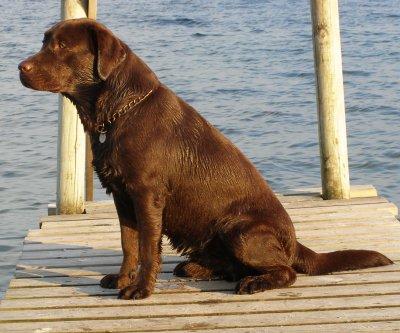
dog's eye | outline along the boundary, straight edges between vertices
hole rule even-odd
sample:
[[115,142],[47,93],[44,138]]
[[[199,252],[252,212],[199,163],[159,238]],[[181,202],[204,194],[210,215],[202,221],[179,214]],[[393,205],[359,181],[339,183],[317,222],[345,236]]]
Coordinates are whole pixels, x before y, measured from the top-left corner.
[[65,42],[61,41],[58,43],[58,47],[61,49],[65,48],[66,46]]

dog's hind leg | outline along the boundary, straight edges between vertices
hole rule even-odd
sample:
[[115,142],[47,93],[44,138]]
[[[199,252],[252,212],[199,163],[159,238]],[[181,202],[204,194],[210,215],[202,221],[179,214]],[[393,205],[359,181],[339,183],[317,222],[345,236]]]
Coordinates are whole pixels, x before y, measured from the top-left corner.
[[247,267],[255,274],[241,278],[236,287],[236,293],[241,294],[251,294],[271,289],[288,287],[294,283],[296,279],[296,272],[290,266],[289,259],[281,244],[273,233],[262,226],[256,226],[238,234],[231,239],[233,252],[237,260]]
[[188,260],[190,261],[185,261],[178,264],[175,268],[173,272],[173,274],[179,277],[184,277],[202,279],[209,279],[213,277],[214,276],[213,271],[212,269],[202,265],[199,263],[194,261]]
[[296,279],[296,273],[290,266],[284,265],[273,265],[269,266],[265,266],[260,275],[250,276],[245,277],[240,280],[236,286],[236,294],[251,294],[267,290],[279,288],[283,288],[288,287],[294,283]]

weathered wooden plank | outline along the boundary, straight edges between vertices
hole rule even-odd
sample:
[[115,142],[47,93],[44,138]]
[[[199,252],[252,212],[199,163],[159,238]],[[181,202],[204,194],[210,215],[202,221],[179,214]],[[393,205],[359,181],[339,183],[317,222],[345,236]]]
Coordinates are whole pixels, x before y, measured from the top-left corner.
[[[85,205],[85,209],[87,214],[91,214],[99,212],[106,212],[115,211],[115,206],[113,200],[99,200],[97,201],[88,201]],[[299,202],[308,201],[306,202],[315,201],[323,201],[322,196],[317,193],[310,193],[312,194],[304,193],[299,194],[288,195],[280,194],[276,194],[279,199],[282,203],[295,202]],[[371,197],[377,197],[377,195],[372,195]]]
[[48,231],[53,230],[58,230],[74,228],[93,228],[102,227],[119,226],[118,218],[114,218],[110,219],[98,219],[90,220],[92,219],[82,220],[64,221],[60,220],[58,223],[52,222],[41,222],[41,229],[34,229],[29,231],[44,230]]
[[[15,277],[18,278],[34,277],[57,276],[86,276],[106,274],[119,272],[120,266],[119,264],[117,265],[101,265],[95,266],[73,267],[57,267],[49,268],[45,266],[21,266],[17,265],[17,268],[15,272]],[[172,272],[176,264],[168,263],[162,264],[162,272]]]
[[284,315],[281,313],[259,312],[251,314],[234,314],[221,316],[218,312],[208,316],[193,316],[185,317],[171,316],[155,318],[132,318],[133,315],[117,320],[111,318],[104,320],[96,320],[88,319],[84,321],[67,320],[59,321],[0,323],[0,330],[6,332],[17,332],[35,330],[65,332],[108,331],[118,332],[125,331],[151,331],[177,329],[183,330],[196,329],[205,329],[231,327],[276,327],[290,325],[357,322],[364,321],[390,321],[397,320],[400,307],[396,307],[381,308],[379,307],[368,309],[327,310],[319,311],[293,311]]
[[[76,307],[116,306],[137,304],[145,305],[156,304],[160,305],[167,304],[185,304],[196,303],[213,304],[213,303],[245,301],[249,300],[256,301],[279,300],[285,300],[289,301],[295,299],[344,297],[369,296],[375,296],[379,298],[382,295],[398,295],[400,292],[400,286],[398,282],[392,283],[376,283],[355,285],[342,285],[318,286],[305,288],[301,287],[298,288],[294,287],[283,289],[277,289],[251,295],[237,295],[230,291],[190,292],[172,293],[155,293],[149,298],[143,300],[129,301],[120,300],[116,298],[117,290],[104,290],[100,296],[95,292],[100,289],[91,290],[91,294],[84,294],[71,296],[60,293],[52,297],[35,297],[5,298],[1,304],[1,309],[20,309]],[[104,293],[108,291],[109,295]]]
[[[318,236],[324,235],[328,235],[333,233],[337,234],[346,229],[351,228],[351,232],[353,235],[374,234],[389,234],[393,232],[400,232],[400,223],[396,224],[394,223],[394,218],[386,219],[382,221],[376,220],[370,220],[370,225],[353,223],[342,224],[334,222],[328,222],[324,225],[324,229],[322,231],[320,223],[311,225],[306,223],[296,225],[295,229],[297,233],[303,236],[309,236],[314,234]],[[50,229],[46,230],[32,230],[28,232],[29,239],[33,239],[36,237],[48,237],[65,235],[104,234],[113,234],[120,233],[120,228],[118,224],[114,226],[100,226],[92,227],[94,226],[75,228]]]
[[[366,223],[372,219],[378,221],[386,219],[393,220],[394,216],[392,213],[384,211],[369,211],[365,212],[362,210],[350,214],[347,212],[329,212],[325,214],[320,214],[315,216],[311,215],[306,216],[302,215],[298,215],[298,216],[291,214],[292,221],[297,225],[302,225],[306,223],[325,223],[331,221],[341,222],[352,221],[359,223]],[[88,219],[74,220],[62,220],[61,217],[59,221],[45,222],[41,222],[42,230],[47,229],[78,228],[82,227],[113,226],[119,225],[117,217],[105,219],[90,219],[88,214]]]
[[[318,252],[326,252],[349,248],[359,248],[370,249],[384,252],[388,256],[393,254],[397,255],[399,251],[399,242],[387,243],[384,239],[379,243],[379,239],[369,240],[362,242],[358,240],[355,242],[353,238],[350,242],[338,242],[333,243],[331,239],[324,237],[323,241],[318,243],[310,239],[299,237],[298,238],[300,242]],[[120,251],[121,247],[119,239],[114,240],[96,241],[85,241],[73,244],[69,244],[65,241],[64,244],[53,243],[55,244],[48,243],[34,242],[24,245],[24,250],[29,251],[45,251],[75,249],[86,249],[90,248],[94,249],[116,251]],[[165,247],[163,250],[163,254],[176,254],[176,252]]]
[[[371,212],[340,213],[334,213],[322,214],[314,216],[292,216],[292,220],[297,228],[304,227],[308,225],[318,225],[321,223],[334,223],[332,222],[342,223],[349,225],[367,224],[388,221],[394,221],[396,218],[389,212]],[[47,222],[42,223],[42,229],[36,229],[29,231],[32,233],[38,233],[43,230],[45,233],[58,232],[80,232],[92,228],[96,230],[114,230],[119,227],[119,223],[118,219],[106,219],[102,220],[92,220],[70,221],[60,221],[59,223]]]
[[[369,197],[367,198],[359,198],[343,200],[315,200],[293,201],[290,200],[286,201],[282,200],[281,202],[286,209],[304,208],[319,207],[336,207],[351,206],[379,204],[384,203],[388,203],[388,200],[382,197]],[[115,206],[110,204],[111,205],[103,205],[93,209],[93,213],[98,213],[103,212],[103,213],[115,211]]]
[[[289,290],[296,289],[303,287],[309,287],[335,285],[353,285],[377,283],[391,283],[398,282],[400,287],[400,274],[397,270],[396,272],[384,272],[365,274],[361,274],[357,273],[353,274],[312,276],[301,275]],[[43,297],[52,297],[57,296],[60,292],[64,295],[91,294],[95,293],[99,295],[105,294],[109,294],[108,290],[101,289],[98,284],[100,276],[86,276],[79,279],[80,285],[77,280],[75,286],[49,286],[45,288],[40,287],[22,288],[12,288],[7,290],[6,298]],[[166,281],[162,283],[157,282],[158,292],[192,292],[210,290],[228,290],[232,291],[236,284],[222,280],[208,281],[195,281],[180,279]]]
[[[294,285],[298,287],[302,286],[307,287],[342,284],[345,285],[352,284],[356,284],[400,281],[400,265],[393,265],[392,271],[385,271],[364,273],[360,272],[343,274],[339,273],[327,275],[314,276],[300,275]],[[24,278],[26,279],[13,279],[10,283],[9,288],[47,287],[79,286],[88,285],[97,285],[103,276],[104,275],[95,275],[88,277],[74,277],[70,276],[64,277]],[[165,283],[186,282],[191,283],[193,280],[175,277],[172,273],[160,273],[157,280],[160,283]]]
[[388,235],[397,235],[397,239],[400,235],[400,222],[397,226],[394,223],[381,225],[377,223],[375,225],[365,226],[359,226],[355,225],[352,227],[347,226],[345,227],[334,227],[321,230],[321,228],[314,228],[310,230],[304,229],[300,229],[296,231],[300,238],[306,239],[310,238],[315,239],[321,239],[334,237],[335,238],[339,236],[345,239],[342,235],[345,233],[354,237],[352,239],[356,239],[360,236],[364,237],[368,237],[368,239],[374,239]]
[[[290,189],[284,193],[275,193],[281,202],[308,201],[322,201],[322,191],[321,187],[310,187],[312,188]],[[352,185],[350,191],[350,198],[356,198],[377,197],[378,195],[377,191],[373,185]],[[113,200],[101,200],[97,201],[92,201],[86,202],[85,206],[88,212],[100,208],[110,208],[110,207],[114,208]]]
[[[98,284],[86,285],[75,287],[66,286],[60,287],[32,288],[22,288],[8,289],[4,298],[34,298],[38,297],[42,298],[49,297],[57,297],[61,296],[65,297],[69,297],[97,295],[117,295],[117,291],[115,290],[101,288]],[[155,293],[168,293],[172,294],[177,293],[190,293],[204,291],[231,291],[234,289],[235,283],[228,282],[220,280],[215,281],[200,281],[160,283],[156,283]]]
[[[318,211],[318,207],[314,207],[313,210],[307,210],[306,214],[302,214],[301,208],[295,209],[288,209],[288,213],[294,222],[323,220],[327,218],[330,219],[339,218],[348,218],[350,214],[354,214],[354,218],[361,217],[378,216],[385,217],[392,217],[398,215],[398,208],[392,203],[382,203],[377,207],[368,207],[368,205],[361,207],[351,209],[350,206],[333,206],[335,207],[339,207],[339,209],[334,209],[327,207]],[[73,222],[87,221],[91,221],[94,223],[103,223],[103,221],[111,220],[118,221],[117,213],[100,213],[98,214],[88,214],[66,215],[45,216],[41,218],[40,224],[49,227],[52,223],[54,227],[59,227],[63,225],[68,226],[67,222],[72,224],[70,225],[77,225]],[[312,213],[316,213],[315,217]]]
[[[31,249],[31,244],[25,244],[24,250],[20,259],[60,258],[95,256],[110,256],[121,255],[121,248],[119,243],[115,241],[115,249],[104,249],[84,248],[80,247],[74,248],[50,249],[46,250],[46,244],[35,245],[35,248]],[[335,231],[339,235],[346,233],[354,235],[356,238],[356,235],[364,234],[364,229],[369,232],[376,231],[375,235],[377,239],[382,232],[388,233],[388,230],[395,234],[400,234],[400,223],[396,227],[392,222],[389,225],[385,224],[370,228],[355,227],[354,229],[350,226],[342,227],[335,229],[331,233],[336,239]],[[314,234],[319,236],[321,233],[321,239],[327,239],[328,235],[325,234],[325,230],[322,231],[316,227],[311,229],[311,227],[307,230],[298,230],[297,234],[300,239],[305,239],[312,238]],[[165,254],[170,253],[174,253],[174,250],[167,245],[165,245],[163,249]],[[353,233],[353,230],[357,230],[359,229],[359,233]],[[168,244],[168,241],[164,241],[164,244]],[[353,242],[353,246],[358,244],[356,243]],[[387,229],[388,226],[391,227]]]
[[[29,240],[24,242],[23,251],[31,251],[44,250],[48,251],[52,250],[81,249],[97,248],[100,249],[114,249],[121,250],[121,245],[119,233],[114,234],[116,235],[108,235],[106,239],[99,234],[93,234],[93,239],[87,236],[85,241],[84,238],[77,236],[75,237],[75,241],[71,241],[74,237],[71,235],[67,235],[64,237],[52,238],[48,238],[45,240]],[[166,244],[162,246],[163,254],[177,254],[175,252],[166,240]],[[103,241],[101,240],[103,237]]]
[[365,217],[353,216],[351,215],[345,218],[339,218],[319,220],[315,220],[303,221],[300,223],[296,223],[294,224],[296,232],[300,234],[304,231],[309,230],[319,230],[322,235],[327,229],[337,229],[360,228],[367,229],[370,227],[375,227],[377,226],[382,227],[380,233],[386,233],[385,230],[386,227],[398,227],[399,225],[396,220],[393,216],[388,216],[384,217],[380,216],[373,216]]
[[282,312],[282,316],[293,311],[307,311],[361,309],[366,308],[370,309],[388,307],[400,306],[400,295],[381,295],[380,297],[372,296],[363,296],[343,298],[307,299],[296,299],[285,302],[273,300],[254,301],[248,300],[242,302],[200,303],[187,304],[183,307],[174,304],[168,305],[163,305],[143,306],[134,302],[120,306],[85,308],[83,312],[81,308],[24,310],[4,311],[0,311],[0,322],[33,322],[52,321],[56,320],[61,321],[66,319],[71,320],[103,319],[136,318],[150,318],[161,317],[213,315],[217,312],[220,316],[233,314],[270,313]]
[[[98,285],[100,280],[104,275],[77,276],[76,276],[73,275],[69,276],[62,276],[42,277],[20,278],[16,278],[10,281],[9,288],[20,288],[43,287],[56,287],[73,286],[94,285]],[[171,272],[163,272],[158,274],[157,279],[158,283],[173,282],[182,282],[192,281],[187,279],[174,276]]]
[[[27,266],[23,267],[17,266],[15,273],[15,278],[39,278],[43,277],[84,276],[104,275],[110,273],[115,273],[119,271],[120,265],[100,265],[96,266],[74,267],[66,267],[50,268],[46,266]],[[356,272],[398,271],[397,270],[398,263],[400,259],[400,255],[397,253],[397,257],[390,255],[389,257],[393,259],[397,259],[396,264],[388,266],[365,269]],[[161,271],[165,273],[172,272],[176,264],[174,263],[163,263]],[[344,274],[349,272],[341,272]]]
[[40,222],[56,222],[56,223],[64,221],[71,221],[92,220],[110,219],[114,219],[118,218],[117,214],[113,212],[114,213],[109,213],[87,214],[81,214],[59,215],[55,215],[43,216],[40,218]]
[[[70,258],[93,257],[122,256],[122,250],[120,249],[110,250],[87,248],[83,249],[79,249],[53,250],[45,251],[47,250],[39,251],[24,251],[21,256],[21,259],[29,259],[52,258],[54,259],[59,258]],[[163,262],[174,256],[169,255],[163,258]],[[181,256],[175,256],[175,259],[179,258]]]
[[[116,255],[112,256],[110,255],[108,256],[88,256],[64,258],[60,257],[56,258],[21,259],[18,264],[19,268],[30,266],[39,266],[48,268],[57,267],[80,267],[102,265],[106,266],[115,265],[120,265],[122,261],[122,255]],[[162,258],[164,264],[177,263],[185,259],[185,258],[180,256],[164,255]]]
[[[399,244],[395,237],[390,235],[385,235],[379,238],[375,237],[369,237],[354,243],[354,238],[338,234],[336,238],[335,236],[315,239],[308,237],[298,237],[298,240],[303,244],[313,249],[318,252],[327,252],[335,250],[355,248],[374,249],[378,249],[381,251],[397,253],[399,249]],[[39,249],[44,249],[49,250],[53,249],[90,248],[101,249],[120,250],[120,241],[118,237],[114,239],[110,239],[106,242],[101,242],[101,240],[77,240],[70,245],[68,241],[56,240],[45,243],[32,243],[28,244],[30,250]],[[175,254],[175,252],[167,245],[163,247],[163,254]]]
[[[354,233],[364,233],[369,230],[372,231],[367,233],[375,234],[373,229],[376,229],[376,233],[387,234],[396,229],[397,228],[400,232],[400,224],[394,217],[388,218],[377,218],[373,217],[361,223],[357,223],[357,221],[347,220],[327,222],[322,230],[320,223],[311,223],[309,222],[295,225],[295,228],[299,236],[306,235],[306,231],[312,229],[317,231],[319,235],[328,235],[341,229],[350,227],[354,229]],[[119,237],[120,232],[118,224],[111,226],[95,226],[72,228],[50,229],[31,231],[25,239],[25,243],[28,243],[32,241],[43,241],[64,238],[62,239],[74,238],[75,240],[80,239],[88,239],[87,234],[91,235],[90,239],[104,238],[104,234],[114,237]],[[164,243],[168,243],[168,240],[165,236]],[[329,225],[331,228],[324,227]]]
[[[298,333],[325,332],[323,333],[354,332],[377,332],[381,333],[386,332],[395,332],[399,331],[400,321],[366,321],[346,323],[322,324],[284,326],[280,327],[269,327],[265,328],[261,327],[232,327],[230,328],[226,327],[222,329],[196,329],[195,332],[200,333],[229,333],[233,332],[238,333],[289,333],[293,332]],[[169,333],[183,332],[181,330],[168,330]],[[166,332],[164,331],[152,331],[155,332]],[[194,333],[194,330],[190,331]]]
[[292,208],[287,208],[289,215],[301,215],[322,214],[338,212],[345,212],[349,213],[354,212],[359,212],[360,210],[369,211],[386,211],[391,213],[394,215],[398,215],[398,210],[396,206],[392,203],[374,203],[370,204],[351,205],[335,206],[322,206],[318,207]]
[[[311,245],[328,243],[332,249],[332,245],[336,249],[347,247],[351,247],[364,245],[370,248],[380,247],[379,245],[384,245],[384,247],[392,243],[392,246],[397,247],[400,251],[400,245],[396,236],[397,233],[400,237],[400,225],[398,229],[389,230],[392,236],[384,235],[370,234],[367,232],[359,233],[355,232],[350,235],[343,235],[339,231],[337,235],[334,234],[319,236],[318,232],[309,232],[306,236],[300,237],[301,240],[305,241],[312,240]],[[20,266],[27,265],[39,265],[53,267],[73,266],[74,265],[79,266],[101,264],[113,264],[121,262],[122,258],[119,253],[115,253],[115,251],[109,250],[107,254],[105,250],[100,251],[101,255],[93,255],[97,252],[93,249],[90,256],[84,255],[76,257],[63,255],[63,251],[57,251],[51,258],[43,255],[32,258],[21,257],[19,262]],[[171,261],[173,256],[177,260],[178,256],[171,246],[165,244],[163,247],[164,260]],[[355,237],[360,236],[361,234],[363,237],[363,241],[355,243],[350,241]],[[341,244],[340,248],[335,246]],[[382,244],[382,240],[385,242]]]
[[[340,228],[357,227],[365,227],[377,225],[384,226],[392,226],[397,225],[396,218],[390,214],[383,216],[349,216],[329,218],[330,217],[310,219],[301,221],[293,221],[296,231],[312,229],[317,229],[324,230],[329,228],[325,226]],[[62,221],[57,227],[55,223],[51,223],[51,227],[45,224],[41,229],[36,229],[30,230],[28,236],[59,234],[66,234],[98,232],[118,232],[120,228],[118,220],[112,222],[107,224],[99,223],[96,221],[84,220],[86,221],[77,221],[75,225],[63,225]],[[323,224],[324,228],[320,225]]]
[[[370,197],[374,197],[378,195],[378,193],[376,189],[373,185],[351,185],[350,190],[350,197],[353,198]],[[286,196],[301,195],[313,195],[322,196],[322,188],[320,187],[312,187],[308,188],[300,188],[290,189],[286,191],[285,191],[284,195]]]
[[[55,276],[20,278],[15,278],[10,281],[9,288],[20,288],[43,287],[53,287],[57,286],[61,287],[68,286],[94,285],[98,285],[101,279],[105,275],[96,275],[76,276],[74,275],[68,276]],[[172,274],[172,272],[160,272],[157,277],[157,281],[160,283],[165,283],[170,281],[175,282],[179,282],[196,281],[177,277]]]
[[[309,236],[309,237],[298,235],[298,239],[307,246],[316,247],[325,252],[326,251],[358,247],[366,247],[367,249],[383,246],[383,248],[391,248],[395,249],[399,248],[398,233],[378,235],[370,234],[363,234],[355,243],[355,236],[349,232],[341,233],[337,233],[322,235],[318,237]],[[107,241],[104,241],[104,234],[93,234],[90,239],[86,236],[76,235],[68,235],[57,237],[37,237],[26,240],[24,245],[42,243],[46,243],[46,245],[55,244],[55,248],[63,248],[63,244],[67,248],[75,248],[84,246],[88,247],[103,248],[107,245],[111,245],[117,248],[120,246],[120,234],[118,233],[107,235]],[[172,248],[168,245],[163,245],[163,253],[173,253]],[[29,250],[33,250],[31,246]]]
[[[343,332],[397,332],[400,322],[395,320],[390,321],[365,321],[346,323],[322,324],[313,324],[309,325],[307,324],[276,327],[269,327],[264,328],[262,327],[225,327],[221,329],[202,329],[196,328],[180,330],[168,330],[169,333],[186,332],[209,333],[223,333],[227,332],[244,333],[262,332],[263,333],[289,333],[294,332],[299,333],[322,332],[327,333],[336,332],[334,333]],[[160,331],[151,331],[154,332],[167,332],[164,330]],[[36,332],[44,332],[47,330],[40,330]],[[132,332],[130,329],[123,332]],[[105,331],[96,331],[100,333]],[[147,330],[141,332],[149,332]]]
[[[280,196],[279,198],[281,202],[286,209],[302,207],[318,207],[343,206],[354,205],[369,204],[386,203],[389,201],[382,197],[375,196],[377,197],[356,198],[344,200],[308,200],[307,197],[302,200],[296,200],[301,197],[286,197]],[[104,201],[102,202],[87,202],[86,209],[87,214],[97,213],[101,213],[114,212],[115,208],[113,201]],[[296,198],[294,200],[290,198]]]
[[70,244],[66,243],[62,244],[56,244],[37,242],[31,242],[23,245],[23,251],[53,251],[53,250],[57,251],[80,249],[85,250],[83,249],[88,249],[117,251],[121,250],[121,245],[119,240],[107,240],[107,239],[103,242],[99,242],[95,241],[89,242],[85,242],[88,244]]
[[[318,207],[306,207],[306,214],[309,214],[311,212],[317,212],[321,209],[320,213],[324,212],[323,207],[327,212],[331,212],[334,207],[345,210],[346,208],[353,207],[353,210],[358,209],[362,210],[365,209],[369,210],[373,210],[377,209],[383,211],[385,210],[390,212],[394,215],[397,215],[398,213],[397,207],[391,203],[382,202],[374,203],[369,203],[371,198],[365,198],[367,203],[362,203],[363,198],[358,199],[352,199],[344,201],[340,200],[342,203],[342,205],[335,205],[335,200],[332,205],[329,201],[318,201],[318,204],[322,203],[326,206]],[[89,219],[93,220],[116,218],[117,218],[116,212],[111,213],[107,212],[105,213],[81,214],[69,215],[67,216],[63,215],[42,217],[40,222],[63,221],[84,220]],[[298,208],[293,208],[287,207],[289,213],[294,214],[301,214],[301,205],[299,205]],[[361,204],[355,204],[358,200]],[[350,202],[354,202],[354,204],[347,204]],[[366,207],[357,207],[362,205]]]

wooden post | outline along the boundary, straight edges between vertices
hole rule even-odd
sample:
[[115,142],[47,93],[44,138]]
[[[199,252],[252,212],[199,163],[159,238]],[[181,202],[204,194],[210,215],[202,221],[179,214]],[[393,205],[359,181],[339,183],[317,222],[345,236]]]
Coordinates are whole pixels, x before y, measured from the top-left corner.
[[[93,158],[90,139],[89,135],[86,135],[86,152],[85,175],[85,201],[93,201],[94,197],[94,186],[93,177],[94,175],[92,162]],[[92,19],[96,19],[97,13],[97,0],[88,0],[88,12],[87,16]]]
[[88,5],[88,18],[95,19],[96,19],[97,15],[97,0],[89,0]]
[[[59,99],[58,138],[58,168],[57,191],[57,214],[71,214],[82,213],[84,210],[85,188],[85,136],[83,128],[75,107],[68,99],[60,95]],[[88,2],[83,0],[61,0],[61,16],[62,20],[69,19],[87,17]]]
[[341,51],[338,4],[338,0],[310,0],[311,6],[315,71],[319,125],[319,135],[322,185],[322,194],[324,199],[349,199],[350,192],[345,115]]

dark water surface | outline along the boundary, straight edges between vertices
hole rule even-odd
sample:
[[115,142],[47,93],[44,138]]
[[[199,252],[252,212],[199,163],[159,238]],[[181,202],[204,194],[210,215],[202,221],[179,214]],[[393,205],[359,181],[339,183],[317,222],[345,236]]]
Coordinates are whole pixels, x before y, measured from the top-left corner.
[[[107,25],[153,68],[161,79],[227,135],[245,152],[262,172],[275,190],[319,184],[319,165],[309,0],[287,1],[207,1],[203,0],[185,1],[121,1],[101,0],[99,4],[99,20]],[[60,6],[58,1],[45,0],[8,2],[0,0],[0,287],[3,294],[19,255],[22,240],[28,229],[38,227],[38,216],[46,214],[46,204],[55,200],[56,182],[57,96],[49,93],[35,92],[22,87],[18,78],[17,63],[40,48],[43,32],[59,19]],[[400,205],[400,141],[399,137],[400,73],[400,9],[398,0],[341,0],[340,7],[351,181],[355,184],[374,184],[381,194]],[[96,198],[104,198],[104,193],[97,186]]]

